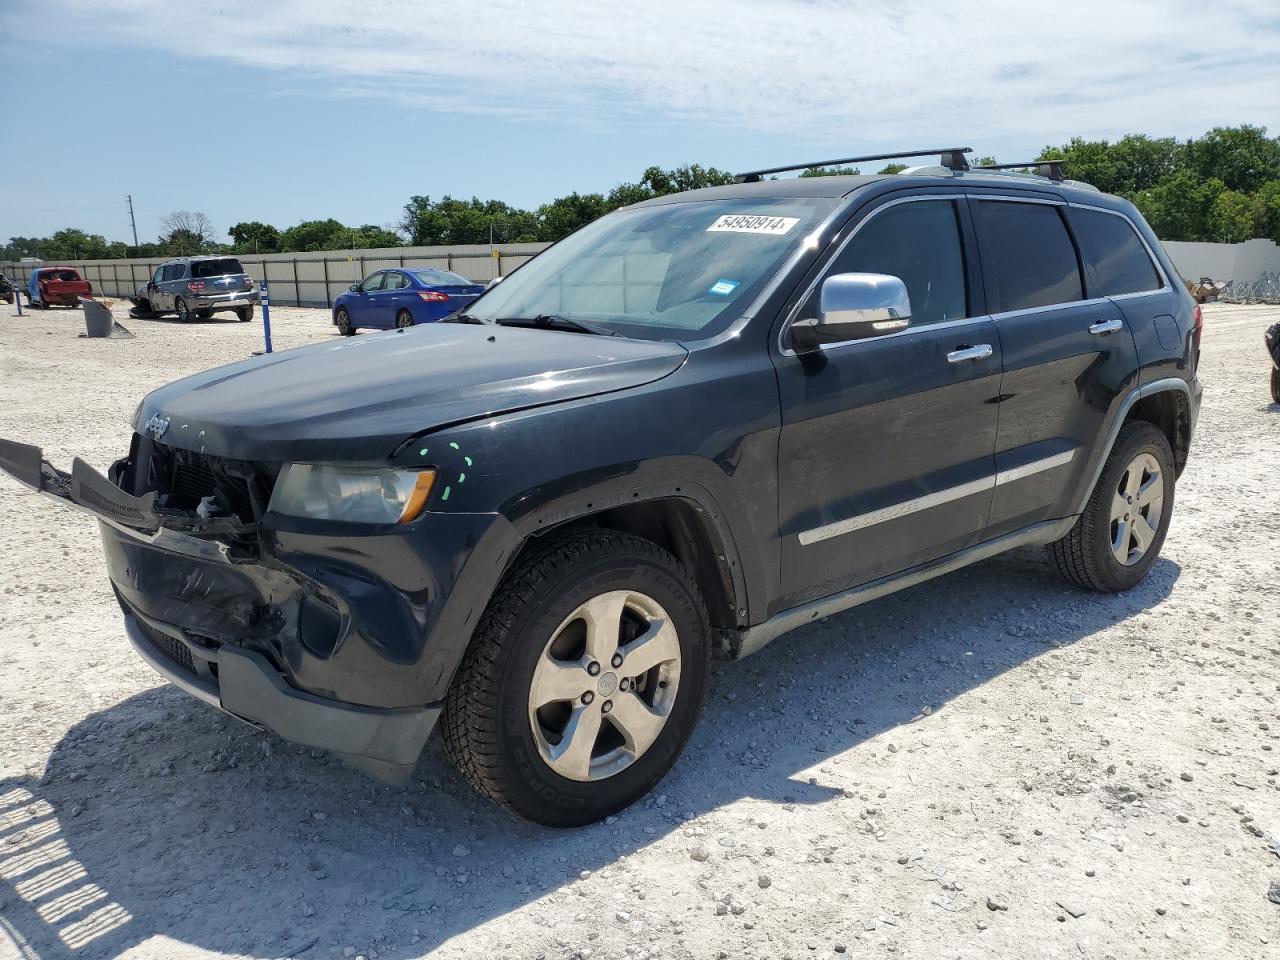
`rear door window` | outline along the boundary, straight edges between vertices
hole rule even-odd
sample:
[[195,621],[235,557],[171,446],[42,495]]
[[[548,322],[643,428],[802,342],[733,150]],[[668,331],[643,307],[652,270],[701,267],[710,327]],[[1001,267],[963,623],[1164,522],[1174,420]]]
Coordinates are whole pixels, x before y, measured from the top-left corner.
[[1006,312],[1074,302],[1083,298],[1083,285],[1076,251],[1057,204],[983,200],[978,202],[983,229],[983,256],[995,278],[997,312]]
[[1120,215],[1073,207],[1069,209],[1068,216],[1085,261],[1091,271],[1091,294],[1095,296],[1116,296],[1162,289],[1163,283],[1144,244],[1127,218]]
[[384,289],[391,290],[395,290],[400,289],[408,285],[408,279],[402,274],[398,272],[387,272]]

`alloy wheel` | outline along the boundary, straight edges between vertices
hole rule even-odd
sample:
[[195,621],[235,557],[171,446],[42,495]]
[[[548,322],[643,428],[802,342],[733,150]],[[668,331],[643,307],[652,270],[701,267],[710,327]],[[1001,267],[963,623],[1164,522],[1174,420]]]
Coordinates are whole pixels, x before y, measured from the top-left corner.
[[680,641],[668,613],[653,598],[635,591],[619,590],[600,594],[581,604],[556,629],[538,659],[529,688],[528,715],[533,738],[544,761],[559,775],[574,781],[597,781],[616,775],[644,755],[661,733],[675,704],[681,669]]
[[1113,498],[1110,522],[1112,551],[1117,561],[1124,566],[1132,566],[1141,560],[1155,539],[1161,523],[1164,500],[1164,480],[1159,462],[1150,453],[1141,453],[1133,459],[1125,469]]

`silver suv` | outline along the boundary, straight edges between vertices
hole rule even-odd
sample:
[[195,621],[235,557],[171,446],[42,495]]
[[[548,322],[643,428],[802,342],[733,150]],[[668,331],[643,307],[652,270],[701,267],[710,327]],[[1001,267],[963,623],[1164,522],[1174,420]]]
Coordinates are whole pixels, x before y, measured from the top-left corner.
[[207,319],[217,312],[234,311],[240,321],[246,322],[252,319],[258,295],[253,279],[247,275],[238,259],[226,255],[175,259],[161,264],[148,282],[139,288],[132,300],[138,308],[133,312],[140,317],[151,317],[174,312],[180,321],[187,322],[194,318]]

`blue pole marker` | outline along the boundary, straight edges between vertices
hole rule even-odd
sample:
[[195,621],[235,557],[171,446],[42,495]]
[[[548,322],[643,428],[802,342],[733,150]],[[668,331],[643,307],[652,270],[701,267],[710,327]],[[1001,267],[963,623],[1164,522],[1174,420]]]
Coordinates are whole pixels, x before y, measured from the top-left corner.
[[269,310],[269,297],[267,280],[265,278],[261,281],[260,290],[260,299],[262,310],[264,327],[265,345],[265,352],[269,354],[272,350],[271,332]]

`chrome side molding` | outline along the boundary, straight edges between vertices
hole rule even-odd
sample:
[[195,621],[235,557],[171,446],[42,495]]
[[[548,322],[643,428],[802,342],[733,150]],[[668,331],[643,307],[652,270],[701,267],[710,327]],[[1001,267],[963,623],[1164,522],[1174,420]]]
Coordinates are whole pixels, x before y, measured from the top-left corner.
[[1063,466],[1071,462],[1077,453],[1075,448],[1013,468],[1003,470],[989,476],[838,521],[799,532],[798,538],[801,545],[809,545],[928,509],[966,497],[992,490],[1001,485],[1023,479],[1041,472]]

